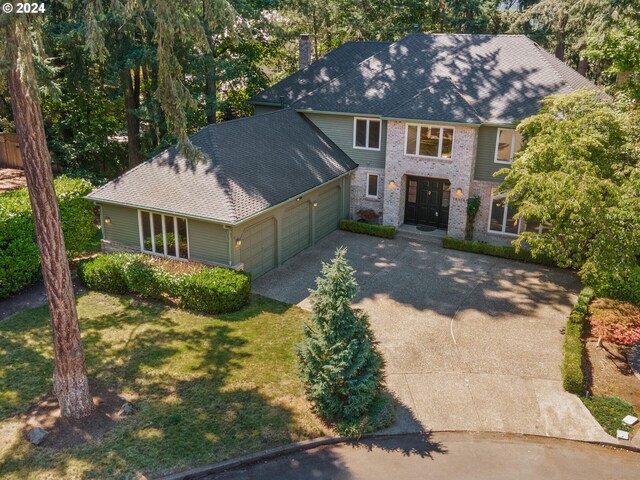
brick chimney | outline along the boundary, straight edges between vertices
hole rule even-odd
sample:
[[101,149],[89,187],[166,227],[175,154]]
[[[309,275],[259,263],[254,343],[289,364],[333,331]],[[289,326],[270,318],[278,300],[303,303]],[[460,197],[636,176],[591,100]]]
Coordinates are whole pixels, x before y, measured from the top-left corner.
[[299,68],[303,69],[311,64],[311,42],[309,34],[301,34],[299,40]]

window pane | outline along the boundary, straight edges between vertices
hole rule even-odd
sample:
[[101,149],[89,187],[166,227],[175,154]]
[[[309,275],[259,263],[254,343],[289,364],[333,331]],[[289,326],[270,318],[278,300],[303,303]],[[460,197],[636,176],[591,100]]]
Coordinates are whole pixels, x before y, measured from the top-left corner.
[[178,218],[177,221],[178,231],[178,235],[179,257],[181,258],[188,259],[188,254],[187,223],[185,219]]
[[417,126],[409,126],[407,130],[407,134],[406,153],[409,154],[416,154]]
[[531,219],[532,220],[527,220],[525,224],[525,230],[529,232],[538,233],[539,233],[540,224],[538,221]]
[[151,231],[149,213],[145,212],[141,212],[141,218],[143,237],[143,250],[150,251],[152,250]]
[[356,130],[355,145],[359,147],[366,147],[366,136],[367,120],[356,120]]
[[518,222],[514,220],[514,216],[517,212],[517,208],[507,204],[507,216],[505,228],[505,232],[508,233],[517,234],[519,229],[518,226]]
[[438,157],[438,149],[440,132],[440,128],[429,128],[423,127],[420,131],[420,137],[419,154],[423,156],[429,156]]
[[408,197],[407,199],[409,203],[416,203],[417,199],[417,181],[409,181],[408,184]]
[[379,148],[380,144],[380,130],[381,122],[373,120],[369,122],[369,148]]
[[442,152],[441,155],[442,158],[451,158],[452,152],[453,129],[444,128],[443,131]]
[[515,132],[514,135],[515,142],[514,149],[514,154],[520,150],[521,148],[522,135],[518,132]]
[[377,196],[378,184],[378,175],[369,175],[368,178],[368,186],[367,195],[372,196]]
[[164,246],[162,224],[162,219],[161,215],[156,214],[152,214],[154,232],[155,246],[154,253],[164,254]]
[[512,130],[499,129],[498,141],[497,156],[496,161],[511,162],[511,147],[513,132]]
[[176,238],[174,230],[174,218],[176,217],[170,216],[164,216],[165,222],[166,235],[167,249],[167,255],[172,256],[176,256],[175,241]]
[[504,212],[504,207],[502,204],[504,200],[503,198],[493,198],[491,207],[490,230],[495,231],[501,232],[503,228]]

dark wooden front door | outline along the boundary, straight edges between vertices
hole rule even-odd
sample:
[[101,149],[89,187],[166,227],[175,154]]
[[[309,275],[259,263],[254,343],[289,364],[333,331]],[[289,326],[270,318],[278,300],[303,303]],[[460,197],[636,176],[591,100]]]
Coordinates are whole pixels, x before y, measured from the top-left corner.
[[405,212],[405,223],[410,224],[416,224],[433,226],[437,228],[447,228],[448,223],[450,196],[450,183],[446,180],[423,177],[408,177],[407,182]]

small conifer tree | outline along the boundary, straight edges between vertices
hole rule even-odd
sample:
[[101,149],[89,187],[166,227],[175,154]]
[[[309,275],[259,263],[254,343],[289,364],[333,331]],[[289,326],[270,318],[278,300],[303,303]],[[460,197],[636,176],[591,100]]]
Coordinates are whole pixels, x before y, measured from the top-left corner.
[[383,372],[383,362],[370,327],[368,317],[362,310],[351,308],[350,304],[357,292],[358,286],[355,279],[354,271],[345,258],[346,248],[338,248],[331,263],[323,263],[322,274],[316,281],[317,289],[310,291],[312,295],[312,323],[304,325],[304,342],[298,349],[298,355],[300,374],[305,386],[307,399],[314,404],[316,412],[326,419],[337,424],[353,426],[359,424],[373,403],[382,394]]

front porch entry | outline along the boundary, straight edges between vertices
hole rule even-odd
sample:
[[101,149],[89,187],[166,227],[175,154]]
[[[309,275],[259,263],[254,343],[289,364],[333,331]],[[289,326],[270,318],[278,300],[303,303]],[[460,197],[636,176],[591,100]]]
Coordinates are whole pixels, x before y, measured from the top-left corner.
[[448,180],[425,177],[408,176],[407,181],[404,223],[414,225],[425,225],[434,227],[440,229],[447,229],[448,225],[451,185]]

